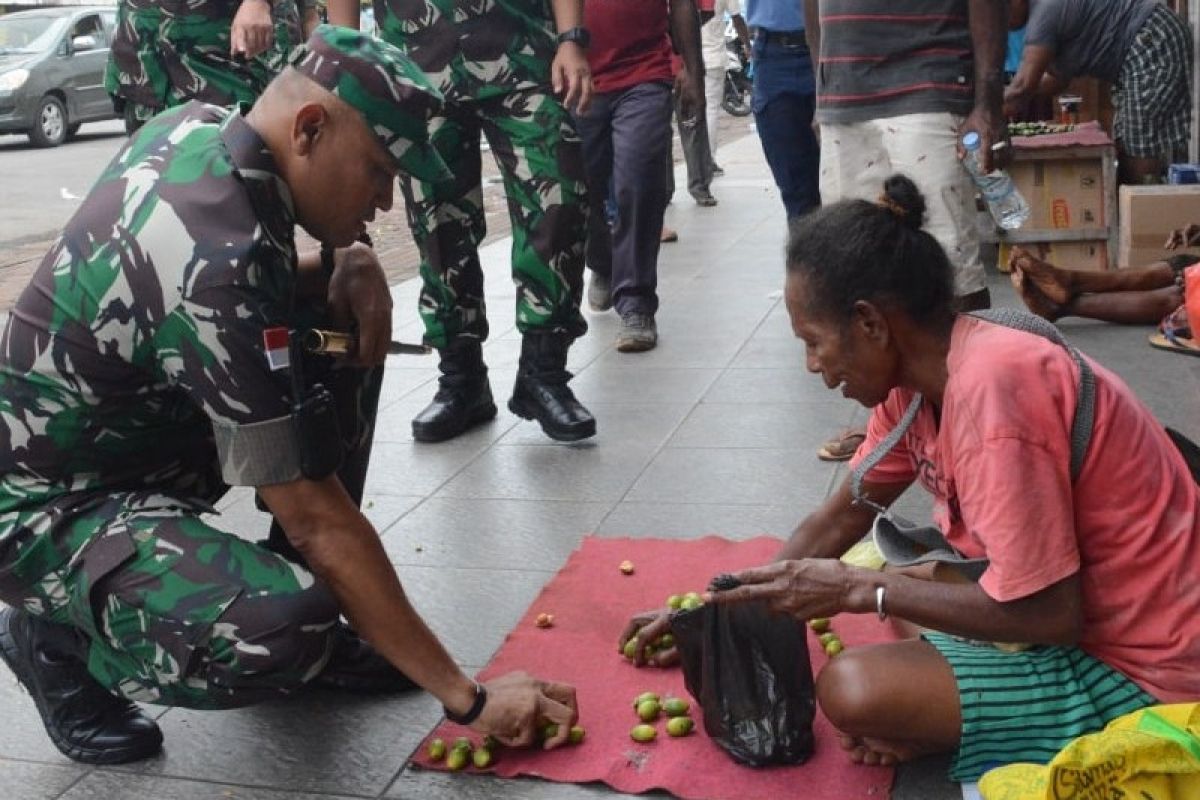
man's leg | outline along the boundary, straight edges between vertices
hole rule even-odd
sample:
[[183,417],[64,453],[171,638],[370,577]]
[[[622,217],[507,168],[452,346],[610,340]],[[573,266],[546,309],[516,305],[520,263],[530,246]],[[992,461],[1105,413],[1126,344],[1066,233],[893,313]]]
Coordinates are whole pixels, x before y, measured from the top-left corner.
[[666,159],[671,143],[671,88],[666,83],[643,83],[622,92],[615,100],[612,118],[613,182],[618,214],[613,230],[613,304],[623,320],[617,343],[618,350],[633,352],[652,349],[658,341],[654,318],[658,306],[657,285],[657,263],[662,225],[666,204],[664,195]]
[[484,129],[504,179],[513,233],[512,268],[517,291],[515,320],[523,338],[520,365],[509,408],[520,417],[537,420],[545,433],[558,441],[575,441],[595,435],[596,421],[571,392],[566,364],[570,343],[588,329],[579,307],[582,294],[587,203],[582,146],[569,113],[548,90],[517,91],[488,101],[482,108]]
[[414,440],[425,442],[445,441],[495,417],[496,411],[482,355],[482,344],[488,335],[482,271],[477,250],[486,232],[481,186],[480,127],[476,108],[451,102],[431,123],[431,142],[455,177],[438,183],[421,182],[407,177],[401,179],[409,224],[422,256],[420,271],[423,283],[418,309],[425,324],[425,341],[439,350],[441,375],[434,399],[412,422]]
[[700,206],[714,206],[718,203],[711,193],[710,186],[712,178],[710,153],[706,121],[699,119],[684,119],[681,115],[680,98],[676,95],[673,99],[674,118],[678,129],[688,177],[688,192]]
[[575,120],[582,144],[588,211],[587,215],[585,256],[586,264],[593,274],[587,291],[589,304],[593,311],[604,311],[611,308],[612,252],[612,236],[611,221],[615,219],[615,200],[609,205],[612,189],[613,154],[612,139],[612,94],[597,94],[585,115],[576,115]]
[[713,176],[717,178],[719,167],[715,160],[715,154],[718,148],[717,131],[719,115],[722,110],[721,103],[724,85],[725,73],[724,69],[708,69],[705,73],[704,87],[705,95],[706,124],[709,148],[709,163]]
[[801,46],[783,46],[755,39],[754,47],[757,66],[753,89],[752,107],[764,153],[779,191],[789,220],[800,216],[819,205],[818,175],[820,150],[812,125],[815,106],[815,92],[807,48]]

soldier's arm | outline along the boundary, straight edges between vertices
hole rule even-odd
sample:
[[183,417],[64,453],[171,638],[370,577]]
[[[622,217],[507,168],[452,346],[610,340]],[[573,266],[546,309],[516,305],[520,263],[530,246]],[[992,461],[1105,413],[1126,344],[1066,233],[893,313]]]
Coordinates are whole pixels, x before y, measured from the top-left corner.
[[327,7],[329,24],[358,29],[360,22],[360,7],[359,0],[328,0]]

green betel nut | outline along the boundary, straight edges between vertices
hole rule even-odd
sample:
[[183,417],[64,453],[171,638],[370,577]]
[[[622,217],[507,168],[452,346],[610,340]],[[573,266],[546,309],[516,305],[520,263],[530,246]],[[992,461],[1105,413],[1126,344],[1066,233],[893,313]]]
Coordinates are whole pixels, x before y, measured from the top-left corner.
[[635,637],[628,640],[623,649],[624,657],[630,660],[634,660],[637,652],[637,639]]
[[440,761],[446,756],[447,750],[445,742],[440,738],[435,738],[430,743],[428,749],[428,757],[434,761]]
[[690,717],[684,716],[677,716],[670,719],[667,723],[666,728],[669,735],[673,737],[681,737],[689,735],[692,731],[694,727],[694,722]]
[[485,769],[491,765],[493,758],[491,750],[484,748],[480,748],[475,750],[472,756],[472,760],[476,768]]
[[656,738],[657,732],[653,726],[646,724],[639,724],[632,729],[630,733],[631,738],[638,742],[647,743],[652,741]]
[[446,757],[446,766],[453,771],[459,771],[466,767],[468,760],[468,750],[461,748],[453,748]]
[[649,699],[638,704],[636,712],[639,718],[646,722],[651,722],[657,719],[660,715],[661,707],[657,700]]
[[540,732],[540,738],[544,741],[552,738],[558,734],[559,727],[556,723],[548,723],[543,726]]
[[581,726],[576,725],[571,728],[569,732],[569,742],[573,745],[578,745],[584,740],[586,733],[585,729]]
[[675,717],[684,716],[688,714],[690,706],[687,701],[680,698],[670,697],[663,702],[663,709],[669,717]]
[[683,596],[676,594],[674,594],[667,597],[666,604],[670,609],[675,610],[679,609],[683,601]]
[[473,746],[471,740],[467,737],[457,737],[453,743],[452,750],[465,750],[470,752]]
[[642,703],[648,700],[652,700],[658,702],[660,698],[659,694],[652,692],[643,692],[634,699],[632,705],[635,710]]

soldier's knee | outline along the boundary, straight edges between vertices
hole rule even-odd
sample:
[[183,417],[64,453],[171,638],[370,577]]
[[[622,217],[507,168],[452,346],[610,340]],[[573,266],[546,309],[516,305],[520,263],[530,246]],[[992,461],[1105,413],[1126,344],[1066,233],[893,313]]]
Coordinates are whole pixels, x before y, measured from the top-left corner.
[[264,594],[250,597],[241,596],[231,604],[214,628],[213,636],[214,644],[208,678],[211,685],[229,693],[229,705],[242,705],[260,701],[271,696],[293,692],[319,673],[329,658],[332,632],[340,613],[336,600],[324,585],[316,583],[305,591],[283,595]]

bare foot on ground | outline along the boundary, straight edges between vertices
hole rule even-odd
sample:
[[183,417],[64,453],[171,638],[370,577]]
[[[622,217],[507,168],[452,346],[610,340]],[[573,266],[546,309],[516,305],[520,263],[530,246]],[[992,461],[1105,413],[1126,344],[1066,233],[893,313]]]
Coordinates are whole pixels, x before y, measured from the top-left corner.
[[839,733],[839,742],[842,748],[847,751],[852,762],[868,766],[891,766],[936,752],[936,748],[924,747],[916,743],[895,741],[866,737],[854,737]]
[[1013,264],[1010,276],[1010,281],[1020,297],[1030,311],[1039,316],[1052,322],[1063,316],[1064,309],[1044,294],[1028,275],[1019,267]]
[[1015,273],[1018,269],[1025,274],[1042,294],[1056,305],[1062,306],[1070,302],[1074,295],[1070,285],[1069,277],[1062,271],[1021,247],[1014,247],[1009,260],[1009,265]]

